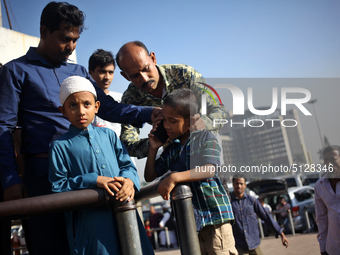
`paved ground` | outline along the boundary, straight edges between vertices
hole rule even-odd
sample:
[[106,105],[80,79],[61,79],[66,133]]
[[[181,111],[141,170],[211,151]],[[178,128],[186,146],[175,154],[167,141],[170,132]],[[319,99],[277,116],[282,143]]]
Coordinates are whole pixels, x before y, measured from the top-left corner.
[[[318,255],[320,254],[319,250],[319,246],[316,238],[317,234],[314,233],[310,234],[297,234],[293,236],[289,235],[287,236],[289,243],[289,248],[282,247],[280,239],[275,239],[275,237],[267,237],[262,239],[261,246],[264,255]],[[181,255],[179,248],[174,250],[155,251],[155,255]]]

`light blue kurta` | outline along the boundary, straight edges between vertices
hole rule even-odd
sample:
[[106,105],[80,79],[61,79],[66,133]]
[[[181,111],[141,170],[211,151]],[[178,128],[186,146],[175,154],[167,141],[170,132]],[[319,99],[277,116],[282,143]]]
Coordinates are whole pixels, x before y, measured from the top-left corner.
[[[131,179],[134,183],[136,189],[139,189],[139,180],[136,168],[133,164],[125,148],[112,130],[105,128],[92,127],[90,124],[87,129],[79,129],[71,125],[69,131],[53,142],[50,148],[49,155],[49,178],[52,185],[53,192],[60,192],[90,188],[96,188],[98,183],[96,183],[98,175],[111,177],[120,176]],[[116,220],[111,208],[101,208],[84,209],[66,213],[66,221],[71,253],[76,254],[121,254],[120,250]],[[151,247],[151,251],[143,254],[153,254]],[[142,244],[145,239],[141,235]]]

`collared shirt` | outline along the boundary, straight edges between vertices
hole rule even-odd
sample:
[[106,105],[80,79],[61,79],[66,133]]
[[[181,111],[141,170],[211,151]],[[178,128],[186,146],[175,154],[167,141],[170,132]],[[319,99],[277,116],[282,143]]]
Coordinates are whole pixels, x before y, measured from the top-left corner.
[[[131,83],[128,88],[124,93],[122,99],[122,103],[143,106],[149,106],[162,107],[166,95],[179,88],[188,88],[193,90],[199,101],[205,87],[198,82],[206,83],[202,75],[190,66],[182,64],[166,64],[164,65],[157,65],[158,70],[164,81],[166,93],[162,98],[158,98],[141,90]],[[128,150],[130,155],[140,158],[146,157],[149,149],[149,139],[139,139],[139,129],[135,128],[130,125],[122,125],[122,133],[120,138]],[[222,125],[213,125],[213,119],[226,119],[226,114],[224,106],[219,104],[217,99],[216,104],[210,96],[207,96],[207,115],[201,116],[206,126],[206,129],[213,132],[216,136]]]
[[[114,131],[117,135],[119,138],[121,131],[121,124],[117,123],[110,122],[103,119],[98,116],[95,116],[94,121],[93,119],[92,125],[98,127],[102,127],[109,128]],[[112,91],[108,91],[110,92],[106,95],[109,95],[115,99],[119,104],[121,101],[122,94],[117,92]]]
[[254,249],[260,245],[260,235],[259,231],[258,222],[256,215],[260,218],[272,228],[278,236],[283,231],[280,227],[267,212],[256,198],[245,193],[241,199],[237,198],[233,192],[229,195],[231,195],[231,204],[235,219],[234,224],[232,227],[235,240],[236,248],[240,248],[244,250],[250,250]]
[[80,129],[71,125],[69,131],[54,141],[49,150],[49,178],[52,184],[52,192],[60,192],[97,187],[97,176],[106,176],[111,177],[120,176],[131,179],[134,183],[137,189],[139,189],[139,180],[136,168],[132,162],[130,157],[127,151],[113,130],[105,128],[95,127],[90,125],[85,129]]
[[[183,146],[181,144],[179,140],[174,140],[165,150],[157,161],[155,170],[159,176],[167,172],[168,170],[180,172],[193,169],[197,166],[203,166],[207,164],[219,165],[220,148],[215,137],[211,132],[203,130],[193,132]],[[193,194],[192,200],[195,213],[196,213],[196,221],[197,231],[208,225],[214,225],[229,221],[234,219],[233,214],[228,195],[227,195],[219,178],[215,175],[214,177],[206,180],[198,181],[189,183]]]
[[319,232],[317,237],[319,242],[320,250],[322,252],[327,251],[328,254],[331,255],[339,254],[340,248],[340,186],[340,182],[337,183],[336,188],[336,194],[331,186],[329,179],[326,177],[319,179],[314,188],[315,194],[315,205],[316,219],[318,227]]
[[[49,155],[49,179],[52,184],[52,190],[55,192],[60,192],[97,187],[97,180],[98,176],[104,176],[111,177],[120,176],[131,179],[138,190],[139,188],[139,180],[136,169],[131,160],[125,148],[112,130],[105,128],[93,127],[90,125],[85,129],[80,129],[71,125],[69,131],[53,142],[50,148]],[[114,217],[112,208],[106,207],[99,207],[95,208],[87,208],[65,213],[66,219],[67,233],[71,250],[76,254],[120,254],[118,233]]]
[[[51,142],[66,132],[70,124],[68,120],[62,116],[58,109],[60,105],[59,94],[60,85],[65,78],[74,75],[85,77],[91,80],[95,85],[98,99],[101,103],[98,115],[102,118],[113,122],[128,123],[134,124],[141,127],[143,122],[149,122],[151,114],[152,108],[143,108],[134,106],[130,106],[119,104],[111,97],[106,95],[95,83],[90,77],[85,68],[79,65],[64,62],[56,66],[52,66],[31,47],[25,56],[23,56],[4,65],[0,70],[0,156],[0,176],[2,184],[4,190],[13,185],[21,182],[20,178],[16,170],[17,168],[15,157],[12,133],[17,125],[22,126],[22,144],[21,153],[30,154],[47,153]],[[47,170],[43,173],[47,175]]]

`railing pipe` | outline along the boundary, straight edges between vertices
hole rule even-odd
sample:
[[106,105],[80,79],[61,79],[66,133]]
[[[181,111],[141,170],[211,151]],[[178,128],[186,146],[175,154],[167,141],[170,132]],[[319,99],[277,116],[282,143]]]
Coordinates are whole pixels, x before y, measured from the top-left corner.
[[258,218],[258,223],[260,232],[261,238],[264,238],[264,234],[263,229],[262,222],[260,218]]
[[315,209],[315,208],[314,204],[313,206],[306,206],[303,208],[305,216],[307,229],[305,230],[308,232],[314,231],[310,229],[312,228],[311,227],[309,217],[308,209]]
[[80,209],[104,206],[112,206],[116,214],[119,232],[122,251],[124,255],[142,255],[141,243],[138,228],[135,202],[133,201],[127,203],[126,201],[122,202],[116,200],[115,197],[109,196],[107,192],[103,189],[98,188],[96,189],[86,189],[82,190],[65,192],[41,196],[19,199],[5,202],[1,202],[0,209],[0,219],[23,219],[38,215],[76,210]]
[[198,237],[196,230],[196,226],[193,209],[191,198],[192,194],[191,190],[189,186],[184,184],[180,184],[173,189],[171,193],[171,198],[173,202],[173,206],[175,214],[176,221],[177,231],[179,238],[181,254],[186,255],[201,255],[200,248]]
[[161,179],[160,179],[149,184],[141,188],[139,192],[136,193],[134,198],[136,202],[137,202],[159,196],[158,189],[158,187],[160,183],[165,177]]
[[295,235],[295,229],[292,216],[291,211],[289,208],[288,210],[287,210],[290,223],[291,227],[292,235]]
[[138,226],[136,206],[134,200],[127,202],[125,201],[121,202],[117,200],[114,203],[114,211],[116,215],[119,235],[120,237],[120,243],[123,255],[143,255],[142,250],[141,243]]
[[288,217],[289,221],[291,227],[292,235],[295,235],[295,229],[293,220],[292,216],[291,211],[290,209],[286,210],[284,209],[280,209],[282,210],[276,210],[271,212],[272,215],[275,216],[275,222],[276,220],[276,214],[283,213],[281,212],[286,212],[288,213]]
[[114,202],[115,198],[109,195],[104,189],[97,188],[95,189],[88,189],[73,191],[52,194],[8,201],[0,203],[0,217],[2,220],[11,219],[24,219],[33,216],[70,211],[80,209],[102,206],[108,206]]

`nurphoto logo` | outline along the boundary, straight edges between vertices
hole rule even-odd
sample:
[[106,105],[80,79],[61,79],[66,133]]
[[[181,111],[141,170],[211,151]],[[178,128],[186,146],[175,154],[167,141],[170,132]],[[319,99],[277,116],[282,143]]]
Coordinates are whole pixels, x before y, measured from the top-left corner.
[[[284,87],[280,88],[280,93],[277,87],[272,87],[272,106],[268,109],[255,109],[253,101],[253,87],[247,87],[247,105],[250,112],[255,115],[260,116],[267,116],[273,114],[278,108],[278,99],[280,94],[280,102],[281,115],[284,116],[287,114],[287,105],[295,105],[304,115],[308,116],[312,115],[305,107],[303,104],[307,103],[311,100],[311,95],[310,91],[304,88],[292,87]],[[252,119],[235,122],[231,119],[230,120],[224,119],[213,119],[213,126],[230,123],[231,127],[236,125],[240,125],[252,127],[261,127],[267,122],[271,123],[271,127],[274,127],[275,123],[278,122],[284,127],[295,127],[299,123],[294,119],[266,119],[262,118],[256,119],[252,118]],[[227,89],[231,92],[233,101],[233,107],[232,109],[233,115],[245,115],[245,97],[241,89],[234,85],[228,84],[217,84],[214,88]],[[207,114],[207,94],[211,97],[215,104],[218,104],[210,90],[217,96],[221,105],[223,105],[220,95],[217,92],[213,87],[204,83],[200,83],[206,88],[199,88],[207,93],[202,95],[201,100],[202,109],[201,111],[202,115]],[[303,96],[300,98],[289,98],[288,96],[291,92]]]

